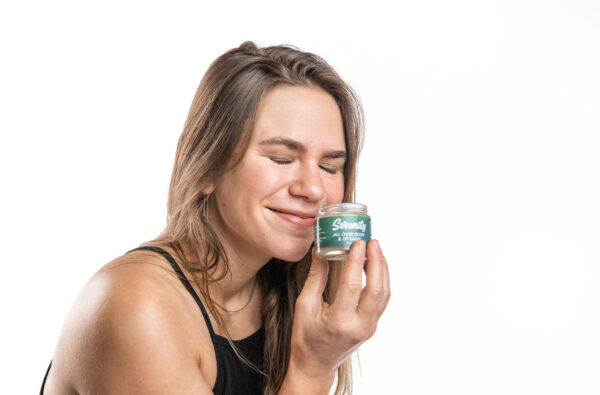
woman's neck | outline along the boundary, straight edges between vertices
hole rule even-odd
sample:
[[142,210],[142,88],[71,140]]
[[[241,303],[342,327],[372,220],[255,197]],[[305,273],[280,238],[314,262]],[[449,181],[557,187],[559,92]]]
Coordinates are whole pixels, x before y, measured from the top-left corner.
[[[239,253],[231,248],[228,244],[226,240],[221,240],[225,252],[228,259],[227,270],[222,259],[218,263],[216,269],[210,276],[219,280],[209,281],[208,285],[211,298],[217,305],[221,307],[220,312],[225,316],[228,312],[233,315],[237,311],[246,309],[245,305],[254,305],[253,301],[262,299],[261,298],[257,276],[258,271],[268,262],[268,258],[263,257],[254,259],[248,258],[242,259]],[[189,244],[180,243],[186,257],[190,260],[198,262],[198,258]]]

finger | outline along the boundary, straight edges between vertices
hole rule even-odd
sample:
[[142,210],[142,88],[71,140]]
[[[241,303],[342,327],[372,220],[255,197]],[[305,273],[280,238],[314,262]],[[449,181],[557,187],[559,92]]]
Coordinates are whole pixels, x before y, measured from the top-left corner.
[[385,264],[383,268],[383,275],[384,281],[383,283],[387,297],[385,301],[379,310],[381,315],[385,309],[392,295],[392,290],[390,284],[390,268],[387,262],[387,260],[384,255],[383,260],[384,258]]
[[365,249],[365,241],[359,240],[353,244],[349,253],[344,273],[331,309],[332,314],[338,315],[340,317],[353,317],[355,313],[362,289],[362,274],[364,265]]
[[376,318],[380,315],[379,310],[383,299],[385,299],[384,270],[385,260],[376,240],[372,240],[369,244],[367,250],[367,273],[366,285],[361,294],[358,309],[358,314],[366,319],[371,318]]
[[312,306],[316,304],[320,306],[323,299],[322,296],[327,282],[328,266],[327,261],[317,258],[313,247],[312,254],[312,260],[308,275],[298,299],[303,299],[311,302]]
[[388,303],[391,296],[391,291],[389,273],[389,266],[384,256],[384,261],[385,263],[383,267],[384,281],[384,288],[386,297],[379,309],[379,315],[381,315],[385,309]]

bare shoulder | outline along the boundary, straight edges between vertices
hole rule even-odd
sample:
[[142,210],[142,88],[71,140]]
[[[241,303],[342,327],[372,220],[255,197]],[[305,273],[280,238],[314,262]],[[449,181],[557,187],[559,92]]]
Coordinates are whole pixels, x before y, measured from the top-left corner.
[[85,286],[68,315],[59,340],[48,381],[47,394],[62,392],[107,394],[112,393],[147,394],[212,393],[201,372],[198,350],[202,342],[194,333],[198,323],[190,316],[188,303],[177,286],[178,278],[164,267],[161,260],[136,252],[119,258],[98,271]]

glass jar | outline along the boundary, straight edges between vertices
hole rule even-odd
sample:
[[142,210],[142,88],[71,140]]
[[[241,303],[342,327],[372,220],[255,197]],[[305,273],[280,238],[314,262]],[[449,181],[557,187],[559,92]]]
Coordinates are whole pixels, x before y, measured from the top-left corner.
[[315,240],[316,254],[318,258],[328,260],[346,260],[350,249],[353,243],[359,240],[364,240],[367,244],[371,238],[371,221],[366,205],[357,203],[335,203],[318,206],[317,215],[315,218]]

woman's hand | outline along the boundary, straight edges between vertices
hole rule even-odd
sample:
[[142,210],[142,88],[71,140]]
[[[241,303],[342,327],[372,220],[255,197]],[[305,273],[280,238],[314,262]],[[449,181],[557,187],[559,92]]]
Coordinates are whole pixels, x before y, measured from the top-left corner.
[[[317,259],[313,248],[313,261],[305,284],[296,302],[295,314],[292,333],[290,366],[287,372],[301,382],[329,383],[328,389],[333,381],[337,367],[362,343],[373,335],[376,329],[378,320],[385,309],[390,297],[390,287],[388,266],[377,241],[371,241],[366,249],[365,242],[361,240],[353,244],[348,257],[343,277],[332,304],[325,303],[322,296],[327,281],[328,265],[325,260]],[[362,270],[366,271],[366,287],[362,287]],[[367,259],[365,263],[365,248]]]

